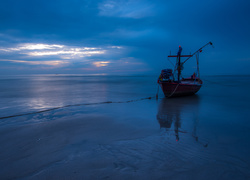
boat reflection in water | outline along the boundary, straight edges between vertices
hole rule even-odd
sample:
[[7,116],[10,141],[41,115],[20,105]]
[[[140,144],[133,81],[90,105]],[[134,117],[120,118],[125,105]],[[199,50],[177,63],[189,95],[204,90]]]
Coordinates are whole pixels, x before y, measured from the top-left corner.
[[[159,104],[158,108],[157,119],[160,125],[160,128],[163,128],[170,132],[175,131],[176,141],[179,141],[180,138],[179,133],[184,133],[182,134],[191,133],[190,131],[192,131],[192,136],[196,139],[194,140],[198,141],[198,137],[196,134],[196,129],[198,124],[199,96],[195,95],[186,97],[178,98],[171,98],[173,99],[166,98],[162,99]],[[183,123],[184,127],[181,127]]]

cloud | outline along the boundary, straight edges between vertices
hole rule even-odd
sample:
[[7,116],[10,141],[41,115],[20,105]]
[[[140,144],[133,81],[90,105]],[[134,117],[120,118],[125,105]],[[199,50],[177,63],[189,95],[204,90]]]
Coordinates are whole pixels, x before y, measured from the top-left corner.
[[105,52],[105,50],[97,51],[88,51],[84,50],[80,49],[82,50],[77,50],[73,48],[71,49],[67,49],[59,51],[37,51],[25,53],[22,54],[26,54],[30,56],[50,56],[59,55],[62,57],[60,58],[66,59],[70,57],[71,58],[80,57],[91,56],[95,54],[104,54]]
[[41,65],[56,66],[61,66],[65,65],[69,63],[68,61],[57,60],[47,61],[33,61],[17,60],[0,60],[1,61],[5,61],[9,62],[20,63],[32,65]]
[[[153,40],[151,39],[157,40],[161,39],[159,40],[167,39],[169,36],[167,32],[159,28],[151,28],[143,29],[141,28],[137,29],[121,28],[105,34],[103,34],[103,36],[114,37],[119,38],[125,40],[129,40],[132,42],[134,42],[130,40],[137,39],[138,39]],[[132,46],[132,43],[131,44]]]
[[87,68],[82,68],[87,71],[92,71],[94,70],[100,72],[109,72],[110,74],[115,73],[124,73],[129,72],[136,73],[140,73],[144,71],[150,71],[152,70],[146,63],[139,59],[137,59],[133,57],[123,57],[125,58],[115,59],[111,59],[108,61],[98,61],[92,62],[92,66],[90,66]]
[[104,2],[100,3],[98,7],[99,9],[99,15],[101,16],[116,17],[131,18],[138,19],[146,17],[153,16],[154,14],[154,5],[144,0],[136,0],[138,1],[130,0],[117,0],[119,1],[113,0],[105,0]]
[[97,67],[100,67],[109,66],[107,65],[111,62],[107,61],[96,61],[98,62],[93,62],[92,64]]
[[106,50],[102,49],[103,48],[91,47],[79,47],[69,46],[57,44],[34,44],[31,43],[27,44],[21,44],[16,47],[6,48],[1,48],[0,51],[11,53],[15,53],[27,55],[30,57],[41,56],[57,56],[62,59],[71,59],[88,56],[89,57],[95,55],[105,54]]
[[[127,48],[122,46],[112,46],[92,47],[72,46],[61,44],[54,44],[32,43],[22,43],[11,47],[0,47],[0,55],[2,55],[0,61],[13,64],[19,64],[19,67],[27,65],[37,66],[43,66],[47,67],[50,66],[55,68],[62,67],[68,67],[72,69],[76,69],[79,67],[83,67],[86,71],[91,70],[93,71],[99,68],[106,67],[112,64],[118,66],[120,61],[116,62],[116,58],[121,56],[123,53],[127,51]],[[3,55],[7,56],[7,58],[3,58]]]
[[[11,60],[9,61],[2,61],[0,68],[11,66],[16,68],[31,65],[39,69],[39,63],[43,66],[54,68],[59,66],[57,61],[66,62],[59,65],[71,68],[73,73],[77,69],[84,69],[103,70],[103,73],[120,70],[121,71],[127,70],[127,72],[137,69],[148,69],[152,68],[158,71],[166,62],[166,57],[171,49],[173,53],[179,45],[183,45],[183,51],[188,53],[194,51],[208,41],[214,42],[215,48],[211,53],[215,52],[219,52],[224,55],[219,57],[221,64],[231,62],[231,69],[238,65],[234,63],[236,58],[249,59],[249,37],[250,26],[246,18],[250,16],[248,9],[250,2],[246,0],[232,1],[220,0],[203,1],[193,0],[170,1],[156,0],[152,1],[146,0],[98,0],[94,1],[82,0],[69,0],[53,1],[45,0],[41,1],[27,0],[22,1],[3,1],[0,7],[0,16],[1,20],[0,33],[0,60]],[[215,56],[210,55],[212,61],[204,59],[203,63],[206,69],[210,69],[210,65]],[[126,61],[130,58],[134,60]]]

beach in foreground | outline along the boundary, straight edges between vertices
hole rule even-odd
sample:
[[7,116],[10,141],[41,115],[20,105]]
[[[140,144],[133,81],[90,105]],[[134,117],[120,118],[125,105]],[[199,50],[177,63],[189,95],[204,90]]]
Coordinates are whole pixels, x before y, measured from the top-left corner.
[[166,99],[160,91],[158,100],[154,99],[157,90],[156,77],[144,77],[84,76],[42,76],[0,77],[0,95],[1,99],[0,106],[0,179],[221,179],[250,179],[250,147],[248,140],[250,136],[249,107],[250,76],[216,76],[204,77],[204,84],[200,91],[194,96]]

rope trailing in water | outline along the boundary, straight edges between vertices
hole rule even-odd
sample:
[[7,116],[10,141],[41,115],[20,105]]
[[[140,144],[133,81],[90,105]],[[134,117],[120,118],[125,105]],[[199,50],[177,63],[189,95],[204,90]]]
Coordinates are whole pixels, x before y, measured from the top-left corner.
[[65,108],[79,106],[96,105],[106,104],[117,103],[128,103],[140,101],[149,99],[153,99],[155,97],[145,97],[147,98],[135,99],[136,100],[120,101],[114,102],[110,101],[95,103],[87,103],[81,104],[67,105],[53,108],[39,111],[35,112],[26,113],[13,115],[2,117],[0,117],[0,119],[5,119],[10,118],[23,116],[28,115],[37,114],[46,112],[55,110]]

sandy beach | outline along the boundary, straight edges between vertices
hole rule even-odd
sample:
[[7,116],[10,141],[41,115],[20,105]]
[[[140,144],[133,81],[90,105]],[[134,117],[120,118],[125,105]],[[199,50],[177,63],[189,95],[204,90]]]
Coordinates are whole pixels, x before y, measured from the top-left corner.
[[[161,94],[158,100],[154,98],[128,102],[124,98],[118,102],[117,93],[112,97],[114,101],[108,103],[65,107],[41,113],[37,113],[16,117],[1,119],[0,134],[0,179],[221,179],[250,179],[250,173],[249,169],[250,161],[249,153],[250,147],[248,141],[249,137],[248,106],[247,101],[249,97],[244,99],[242,95],[237,96],[227,96],[233,94],[236,87],[231,88],[223,94],[215,91],[216,84],[208,83],[197,95],[188,97],[167,99]],[[135,85],[138,81],[130,81],[130,88]],[[228,88],[227,86],[219,86],[221,92]],[[143,96],[154,95],[153,90]],[[112,88],[113,92],[120,89]],[[26,109],[27,113],[34,110]],[[135,94],[140,92],[136,89]]]

